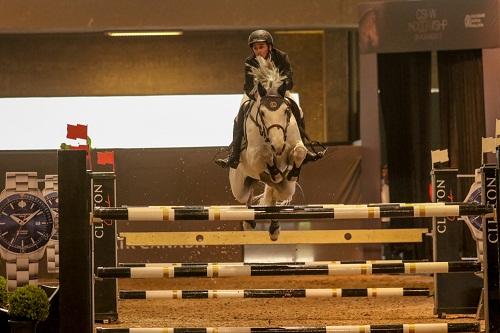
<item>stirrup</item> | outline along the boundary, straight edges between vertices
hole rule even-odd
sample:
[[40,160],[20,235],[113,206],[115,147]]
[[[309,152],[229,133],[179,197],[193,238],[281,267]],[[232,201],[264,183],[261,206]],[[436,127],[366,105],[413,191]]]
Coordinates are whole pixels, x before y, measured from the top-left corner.
[[313,162],[318,160],[324,157],[328,148],[324,146],[324,145],[317,141],[312,141],[310,139],[306,145],[309,149],[306,155],[304,162]]
[[227,168],[229,165],[229,158],[227,157],[225,158],[217,159],[213,162],[219,166],[223,168]]
[[223,168],[227,168],[229,167],[235,169],[238,167],[239,163],[239,158],[236,158],[232,159],[229,157],[225,157],[227,158],[217,159],[214,162],[219,166]]
[[308,151],[304,160],[303,163],[304,164],[311,162],[314,162],[322,158],[325,154],[326,149],[322,151],[314,152]]

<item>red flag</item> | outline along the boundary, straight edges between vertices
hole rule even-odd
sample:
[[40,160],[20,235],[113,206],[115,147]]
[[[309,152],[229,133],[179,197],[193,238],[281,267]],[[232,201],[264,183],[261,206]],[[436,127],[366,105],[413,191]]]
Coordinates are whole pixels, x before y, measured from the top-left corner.
[[103,152],[97,152],[97,164],[100,165],[110,165],[113,167],[113,171],[115,169],[114,152],[115,151],[107,151]]
[[67,138],[72,139],[84,139],[86,140],[88,136],[87,133],[87,125],[80,125],[82,124],[73,125],[67,124]]

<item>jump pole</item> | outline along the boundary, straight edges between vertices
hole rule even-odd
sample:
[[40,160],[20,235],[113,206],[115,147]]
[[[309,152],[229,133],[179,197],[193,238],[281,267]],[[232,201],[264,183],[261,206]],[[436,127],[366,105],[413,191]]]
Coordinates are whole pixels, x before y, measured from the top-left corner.
[[244,220],[267,221],[273,219],[301,220],[306,219],[330,219],[334,220],[343,219],[369,219],[403,217],[439,217],[473,215],[481,215],[490,213],[494,210],[491,206],[468,204],[460,204],[448,205],[428,203],[419,203],[403,206],[398,205],[380,206],[353,206],[329,208],[320,208],[306,209],[298,211],[277,206],[272,207],[272,211],[261,208],[239,208],[235,209],[205,208],[197,208],[147,207],[101,207],[95,208],[93,214],[94,222],[102,223],[102,219],[137,221],[170,221],[193,220],[218,221],[239,221]]
[[[344,208],[375,207],[383,207],[406,206],[413,206],[417,204],[413,203],[379,203],[357,204],[327,203],[323,204],[315,204],[293,205],[265,206],[267,205],[211,205],[207,206],[195,205],[152,205],[147,207],[155,207],[176,209],[183,210],[192,210],[194,209],[199,210],[212,208],[225,209],[244,209],[248,208],[267,211],[270,212],[275,211],[279,211],[284,209],[297,211],[310,209],[333,208]],[[451,202],[429,202],[425,205],[467,205],[467,203],[461,202]]]
[[319,289],[248,289],[226,290],[120,290],[119,295],[120,299],[199,299],[241,298],[333,298],[356,297],[412,297],[421,296],[426,297],[430,296],[429,288],[361,288],[357,289],[347,288],[323,288]]
[[171,278],[194,277],[206,277],[210,278],[219,277],[252,276],[271,276],[294,275],[364,275],[387,274],[420,274],[443,273],[476,272],[481,270],[481,264],[477,262],[459,261],[461,262],[440,262],[406,263],[356,264],[330,264],[313,266],[297,265],[254,265],[256,264],[230,266],[231,265],[223,265],[164,267],[97,267],[97,276],[101,278]]
[[195,263],[197,262],[190,263],[182,262],[176,263],[119,263],[119,267],[167,267],[190,266],[206,266],[210,265],[231,266],[241,266],[254,264],[261,265],[267,265],[271,266],[276,265],[298,265],[311,266],[333,264],[355,264],[378,263],[400,263],[423,262],[429,262],[426,260],[407,260],[409,261],[401,260],[355,260],[353,261],[330,261],[286,262],[230,262],[208,263]]
[[97,333],[258,333],[339,333],[409,333],[439,333],[480,332],[480,327],[479,323],[432,323],[428,324],[398,324],[376,325],[361,325],[339,326],[309,327],[275,327],[271,328],[259,327],[223,327],[191,328],[97,328]]

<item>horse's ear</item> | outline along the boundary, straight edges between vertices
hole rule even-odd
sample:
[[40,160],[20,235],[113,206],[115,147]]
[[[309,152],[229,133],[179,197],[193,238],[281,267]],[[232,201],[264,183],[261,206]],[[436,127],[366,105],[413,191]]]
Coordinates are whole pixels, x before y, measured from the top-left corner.
[[267,95],[267,92],[261,83],[259,81],[258,85],[257,90],[261,98],[262,97],[263,97]]

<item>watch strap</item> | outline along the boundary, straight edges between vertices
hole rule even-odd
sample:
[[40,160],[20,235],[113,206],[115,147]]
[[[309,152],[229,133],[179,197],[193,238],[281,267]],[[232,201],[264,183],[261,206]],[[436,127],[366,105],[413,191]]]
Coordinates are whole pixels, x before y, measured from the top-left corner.
[[7,260],[6,265],[7,284],[9,292],[16,289],[16,288],[27,285],[38,285],[38,269],[39,267],[38,260],[33,260],[26,256],[19,256],[12,260]]
[[5,185],[5,190],[8,194],[8,192],[24,192],[37,191],[39,190],[38,185],[37,176],[37,172],[6,172]]
[[50,273],[59,273],[59,241],[57,240],[50,240],[47,246],[46,250],[47,250],[46,254],[47,258],[47,272]]
[[44,190],[46,193],[53,192],[58,192],[58,175],[45,175],[45,186]]
[[[18,287],[30,284],[31,285],[38,285],[38,276],[39,266],[38,259],[33,259],[28,255],[17,255],[15,258],[7,260],[6,265],[7,284],[8,290],[14,290]],[[18,193],[39,191],[37,176],[37,172],[6,172],[5,183],[5,193]]]

